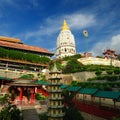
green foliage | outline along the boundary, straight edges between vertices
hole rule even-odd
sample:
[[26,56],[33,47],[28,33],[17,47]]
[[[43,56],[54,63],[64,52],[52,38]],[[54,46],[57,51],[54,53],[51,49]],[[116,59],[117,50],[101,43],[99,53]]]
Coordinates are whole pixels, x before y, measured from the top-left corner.
[[114,74],[120,74],[120,68],[116,68],[115,70],[114,68]]
[[71,107],[65,108],[65,113],[66,113],[64,117],[64,120],[84,120],[81,114],[74,106],[69,106]]
[[72,56],[67,56],[62,59],[66,61],[73,59],[78,59],[82,57],[81,54],[77,54]]
[[93,81],[98,79],[95,77],[93,78],[88,78],[87,81]]
[[9,103],[10,97],[8,94],[6,94],[2,97],[0,97],[0,105],[4,105]]
[[49,64],[49,69],[51,70],[53,67],[55,63],[57,68],[59,70],[61,70],[63,66],[62,65],[62,60],[60,59],[55,59],[57,60],[50,61]]
[[76,86],[78,82],[76,81],[72,81],[71,84],[72,86]]
[[115,75],[108,75],[106,79],[109,81],[114,81],[119,80],[119,76]]
[[48,120],[48,118],[47,113],[43,113],[39,114],[39,116],[40,120]]
[[102,90],[107,90],[111,91],[113,87],[114,88],[119,88],[120,86],[120,82],[106,82],[102,83],[98,82],[76,82],[76,86],[80,86],[82,88],[94,88]]
[[28,53],[21,52],[16,50],[10,50],[0,47],[0,57],[3,58],[7,58],[17,60],[22,60],[35,63],[42,63],[46,64],[51,61],[50,60],[49,58],[44,56],[40,56],[36,54]]
[[118,54],[118,58],[120,61],[120,54]]
[[37,93],[36,95],[36,99],[39,100],[45,100],[46,98],[47,97],[40,95],[42,94]]
[[62,68],[62,66],[60,62],[58,61],[57,60],[56,65],[58,70],[61,70]]
[[117,117],[113,117],[113,119],[111,120],[120,120],[120,115]]
[[72,93],[66,90],[64,90],[63,93],[64,99],[64,103],[69,106],[64,108],[64,112],[66,113],[63,119],[66,120],[83,120],[83,118],[80,113],[78,109],[77,110],[75,106],[74,108],[74,103],[72,101],[74,97],[74,93]]
[[106,71],[108,75],[112,75],[113,74],[113,70],[108,70]]
[[7,106],[6,106],[1,110],[0,115],[0,120],[21,120],[21,116],[20,115],[21,113],[19,109],[16,109],[18,108],[14,105],[9,105]]
[[74,96],[74,94],[69,92],[70,91],[64,90],[63,93],[64,99],[64,103],[71,105],[72,100]]
[[67,64],[63,70],[63,73],[73,73],[78,72],[83,69],[82,68],[81,66],[83,65],[81,64],[75,59],[71,59],[73,60],[69,60]]
[[100,70],[98,70],[94,73],[97,75],[101,75],[102,73],[102,71]]
[[34,75],[32,74],[27,74],[22,76],[19,78],[26,79],[33,79],[34,77]]
[[3,107],[1,111],[0,112],[0,120],[22,120],[21,112],[20,111],[16,106],[17,105],[12,105],[8,102],[10,101],[10,96],[8,95],[6,95],[2,98],[0,98],[0,103]]

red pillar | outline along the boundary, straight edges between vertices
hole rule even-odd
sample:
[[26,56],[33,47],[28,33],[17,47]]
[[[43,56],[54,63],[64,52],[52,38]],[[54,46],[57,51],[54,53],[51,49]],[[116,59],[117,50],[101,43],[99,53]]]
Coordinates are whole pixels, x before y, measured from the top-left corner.
[[33,104],[34,102],[34,89],[31,89],[31,98],[29,99],[31,99],[30,103]]
[[22,96],[23,98],[22,94],[23,96],[22,89],[22,88],[20,88],[20,103],[22,106]]

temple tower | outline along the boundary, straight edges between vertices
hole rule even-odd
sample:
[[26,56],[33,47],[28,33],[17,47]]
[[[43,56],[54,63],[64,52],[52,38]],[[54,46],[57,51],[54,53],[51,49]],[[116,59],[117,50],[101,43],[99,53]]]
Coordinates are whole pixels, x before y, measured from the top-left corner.
[[48,111],[48,115],[47,113],[48,117],[48,120],[63,120],[64,113],[63,112],[63,106],[64,108],[63,104],[62,89],[60,88],[61,84],[60,82],[61,78],[60,75],[62,73],[58,71],[56,67],[56,65],[55,65],[52,71],[48,74],[50,74],[49,82],[50,81],[49,91],[50,95],[49,98]]
[[58,36],[57,41],[56,56],[58,58],[62,58],[67,56],[71,56],[76,54],[76,48],[75,41],[74,37],[69,28],[67,24],[66,20],[64,20],[63,25],[61,29],[60,34]]

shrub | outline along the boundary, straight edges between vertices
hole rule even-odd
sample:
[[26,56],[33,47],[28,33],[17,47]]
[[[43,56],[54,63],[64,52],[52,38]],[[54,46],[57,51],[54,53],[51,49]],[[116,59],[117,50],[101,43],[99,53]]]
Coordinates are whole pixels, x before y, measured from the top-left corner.
[[42,94],[37,93],[36,95],[36,99],[39,100],[45,100],[46,98],[47,97],[40,95]]
[[28,79],[33,79],[34,77],[34,75],[32,74],[27,74],[22,76],[19,78]]
[[63,70],[63,73],[72,73],[79,72],[81,70],[82,64],[81,64],[75,59],[71,59],[73,60],[69,60],[67,64]]
[[115,69],[114,72],[114,74],[120,74],[120,69]]
[[21,113],[19,109],[14,105],[7,105],[9,106],[6,106],[1,110],[0,115],[0,120],[21,120]]
[[66,113],[64,117],[64,120],[84,120],[84,119],[78,109],[74,106],[68,106],[70,107],[65,107],[65,113]]
[[97,75],[101,75],[102,73],[102,71],[100,70],[98,70],[94,73]]
[[95,78],[88,78],[87,81],[90,81],[97,80],[97,77],[93,77]]
[[110,81],[114,81],[118,80],[118,76],[114,75],[110,76],[107,76],[107,80]]
[[112,75],[113,74],[113,70],[108,70],[106,71],[108,75]]
[[43,113],[39,114],[39,116],[40,120],[48,120],[48,118],[47,113]]

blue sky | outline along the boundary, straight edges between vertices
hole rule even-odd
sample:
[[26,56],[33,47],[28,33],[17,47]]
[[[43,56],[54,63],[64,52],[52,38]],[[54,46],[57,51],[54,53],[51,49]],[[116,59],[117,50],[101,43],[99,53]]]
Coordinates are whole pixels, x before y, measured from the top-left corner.
[[[74,35],[76,43],[77,53],[85,52],[87,49],[87,51],[91,51],[94,55],[101,55],[102,51],[108,48],[116,50],[118,54],[119,52],[120,54],[120,48],[119,50],[120,42],[120,0],[0,0],[0,36],[15,37],[21,39],[25,44],[42,47],[47,49],[52,52],[55,52],[56,46],[57,37],[60,31],[64,19],[66,19],[71,31]],[[83,35],[83,30],[87,30],[89,34],[88,38],[86,40]]]

